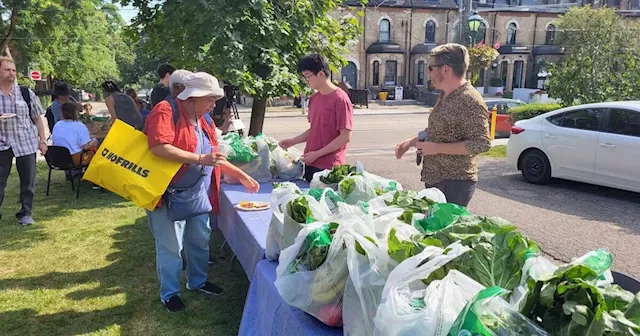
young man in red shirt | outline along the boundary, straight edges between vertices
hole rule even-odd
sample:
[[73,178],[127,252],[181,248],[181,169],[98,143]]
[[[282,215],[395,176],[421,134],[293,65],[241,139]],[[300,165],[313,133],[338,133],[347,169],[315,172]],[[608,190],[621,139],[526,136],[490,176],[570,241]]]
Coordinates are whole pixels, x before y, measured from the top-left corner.
[[285,149],[300,143],[307,142],[302,160],[305,164],[305,180],[310,181],[315,173],[322,170],[330,169],[335,165],[344,164],[348,144],[351,139],[351,133],[353,125],[353,110],[351,101],[346,92],[331,83],[330,72],[327,61],[318,54],[311,54],[301,59],[298,65],[298,70],[306,80],[310,88],[316,91],[309,100],[308,120],[311,128],[294,138],[282,140],[279,145]]

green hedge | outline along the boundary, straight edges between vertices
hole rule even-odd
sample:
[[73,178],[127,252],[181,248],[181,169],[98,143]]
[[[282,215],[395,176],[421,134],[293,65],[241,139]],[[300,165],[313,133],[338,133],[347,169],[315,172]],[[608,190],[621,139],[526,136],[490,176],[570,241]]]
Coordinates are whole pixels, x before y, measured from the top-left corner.
[[561,108],[560,104],[554,103],[530,103],[527,104],[511,108],[508,112],[511,122],[514,123],[519,120],[529,119],[542,114]]

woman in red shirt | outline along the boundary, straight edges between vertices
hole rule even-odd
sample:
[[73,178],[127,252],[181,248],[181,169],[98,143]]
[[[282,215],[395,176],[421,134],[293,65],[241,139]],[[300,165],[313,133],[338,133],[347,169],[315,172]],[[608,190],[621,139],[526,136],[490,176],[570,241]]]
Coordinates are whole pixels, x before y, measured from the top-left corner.
[[180,297],[180,279],[182,267],[181,251],[186,252],[187,289],[200,291],[209,294],[218,295],[222,293],[222,289],[207,280],[210,229],[209,218],[210,212],[219,214],[219,196],[221,172],[239,179],[248,192],[257,192],[260,186],[255,180],[228,162],[223,154],[218,153],[215,127],[210,127],[203,116],[215,106],[215,102],[225,95],[216,78],[206,73],[201,72],[189,75],[183,79],[184,90],[177,96],[178,117],[176,123],[169,101],[163,101],[155,105],[146,120],[144,129],[148,137],[148,144],[151,152],[158,156],[184,163],[171,182],[160,205],[153,211],[147,211],[148,221],[155,239],[157,271],[161,286],[160,293],[161,300],[168,311],[173,312],[184,310],[184,305]]

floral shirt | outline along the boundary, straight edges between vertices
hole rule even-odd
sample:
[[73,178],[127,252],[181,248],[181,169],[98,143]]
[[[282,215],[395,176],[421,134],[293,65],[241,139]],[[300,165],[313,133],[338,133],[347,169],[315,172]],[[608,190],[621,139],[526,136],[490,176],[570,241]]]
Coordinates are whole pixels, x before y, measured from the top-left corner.
[[452,155],[440,154],[424,157],[421,177],[427,188],[446,180],[468,180],[477,181],[477,161],[475,156],[490,149],[488,111],[481,94],[468,82],[446,96],[441,95],[431,113],[429,119],[427,141],[437,143],[450,143],[463,142],[471,155]]

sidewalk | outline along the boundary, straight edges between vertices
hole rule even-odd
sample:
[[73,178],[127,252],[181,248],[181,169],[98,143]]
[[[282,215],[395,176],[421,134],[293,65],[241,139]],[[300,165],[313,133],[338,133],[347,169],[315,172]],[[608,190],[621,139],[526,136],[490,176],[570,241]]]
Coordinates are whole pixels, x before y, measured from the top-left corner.
[[[354,116],[367,115],[371,116],[384,115],[401,115],[426,114],[431,112],[431,108],[424,105],[385,106],[374,103],[369,103],[369,107],[353,106]],[[284,118],[307,117],[307,114],[300,108],[289,106],[279,106],[275,107],[267,107],[266,118]],[[251,114],[251,106],[237,105],[238,111],[241,114]]]

